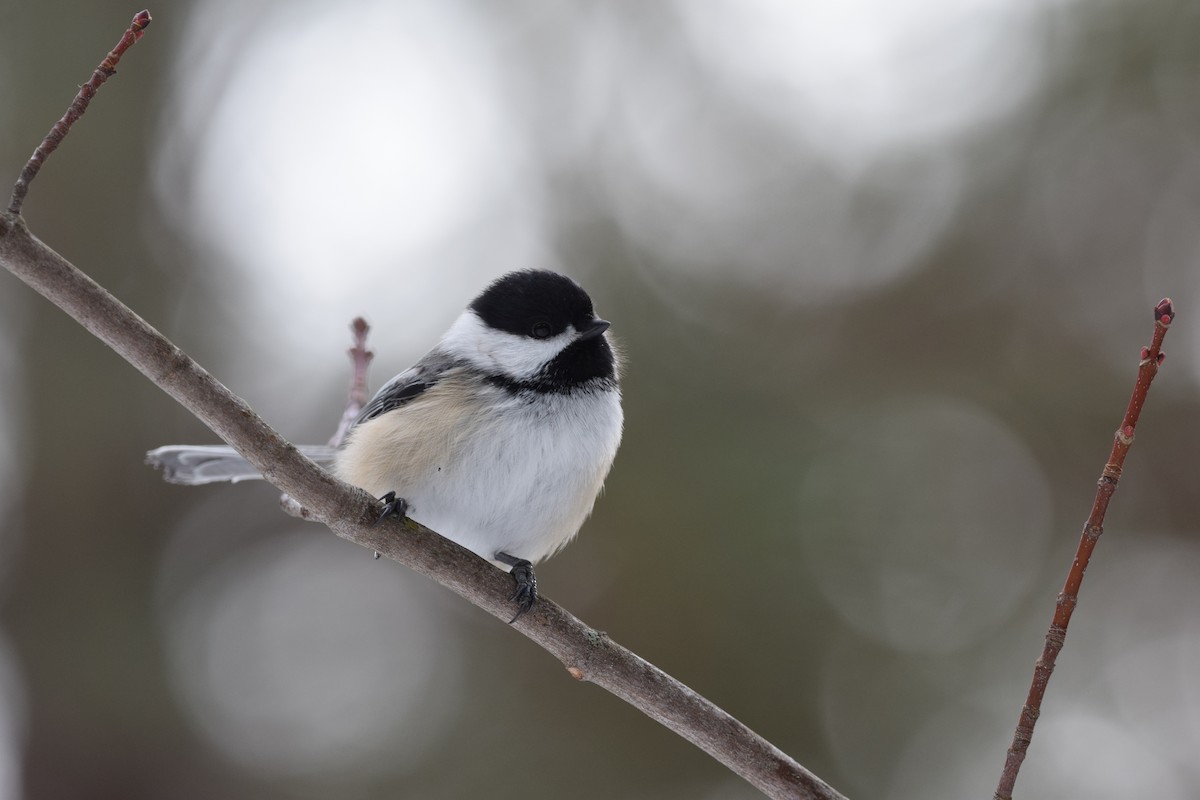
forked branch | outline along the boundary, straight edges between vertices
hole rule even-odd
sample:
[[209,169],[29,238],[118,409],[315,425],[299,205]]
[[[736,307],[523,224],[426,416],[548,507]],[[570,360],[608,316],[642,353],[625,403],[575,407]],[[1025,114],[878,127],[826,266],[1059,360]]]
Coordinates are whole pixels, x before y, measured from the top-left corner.
[[[506,623],[510,615],[510,577],[479,557],[410,520],[386,520],[375,526],[374,499],[362,491],[336,480],[299,453],[245,404],[166,338],[83,273],[33,236],[19,214],[24,196],[38,170],[86,108],[97,87],[112,74],[119,56],[141,36],[150,17],[143,11],[42,143],[17,181],[8,211],[0,215],[0,262],[117,352],[232,446],[278,488],[295,499],[336,534],[397,561],[432,578]],[[771,797],[830,800],[843,797],[819,778],[711,702],[543,597],[513,627],[560,659],[572,677],[600,685],[704,750]],[[359,355],[365,369],[366,354]]]

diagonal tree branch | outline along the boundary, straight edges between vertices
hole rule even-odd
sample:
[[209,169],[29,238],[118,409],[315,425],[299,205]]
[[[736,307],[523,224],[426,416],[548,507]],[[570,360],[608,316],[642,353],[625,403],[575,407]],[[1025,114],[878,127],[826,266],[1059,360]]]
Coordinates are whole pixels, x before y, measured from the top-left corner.
[[[25,194],[40,165],[86,108],[94,88],[76,102],[34,154],[14,189],[12,206],[0,215],[0,263],[94,334],[230,444],[278,488],[294,498],[339,536],[382,554],[433,579],[499,619],[508,621],[511,583],[509,576],[469,551],[410,520],[387,520],[375,526],[374,499],[363,491],[338,481],[304,457],[242,401],[153,327],[31,233],[19,212]],[[749,728],[689,688],[544,597],[512,626],[559,659],[572,677],[601,686],[704,750],[772,798],[832,800],[843,796]],[[121,53],[139,38],[150,16],[143,11],[104,63],[110,68],[96,84],[107,78]]]
[[1175,315],[1171,299],[1165,298],[1154,307],[1155,326],[1150,346],[1142,348],[1136,381],[1122,423],[1115,435],[1111,452],[1097,484],[1097,490],[1092,508],[1083,530],[1076,554],[1056,603],[1055,612],[1045,638],[1043,651],[1036,663],[1026,702],[1022,709],[993,800],[1011,800],[1015,782],[1031,741],[1049,679],[1055,667],[1057,658],[1064,644],[1070,620],[1078,601],[1078,594],[1093,551],[1102,533],[1108,505],[1117,487],[1126,456],[1134,440],[1135,429],[1152,381],[1166,355],[1160,348]]

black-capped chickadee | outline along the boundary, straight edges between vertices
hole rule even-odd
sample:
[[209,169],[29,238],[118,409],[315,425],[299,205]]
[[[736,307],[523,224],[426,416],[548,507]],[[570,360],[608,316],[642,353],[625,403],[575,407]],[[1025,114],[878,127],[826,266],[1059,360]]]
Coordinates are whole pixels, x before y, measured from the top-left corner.
[[[432,351],[384,385],[358,416],[340,447],[301,447],[306,456],[331,468],[338,477],[381,498],[385,514],[405,514],[485,558],[509,567],[516,583],[517,618],[531,607],[538,595],[532,565],[556,552],[573,538],[592,509],[619,446],[623,422],[616,359],[605,334],[611,323],[596,317],[591,299],[575,281],[554,272],[530,270],[511,273],[492,282],[459,316]],[[148,452],[148,463],[162,467],[167,481],[190,485],[258,478],[258,472],[229,447],[170,445]]]

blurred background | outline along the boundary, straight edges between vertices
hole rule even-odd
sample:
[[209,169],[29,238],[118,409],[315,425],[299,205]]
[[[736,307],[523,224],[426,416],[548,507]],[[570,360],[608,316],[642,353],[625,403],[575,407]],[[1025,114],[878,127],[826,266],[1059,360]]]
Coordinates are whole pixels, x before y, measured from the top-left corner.
[[[862,798],[990,797],[1037,655],[1152,326],[1152,304],[1170,294],[1180,312],[1017,787],[1018,797],[1189,798],[1200,795],[1200,558],[1195,461],[1200,442],[1200,5],[1182,0],[669,1],[643,3],[446,0],[170,0],[34,186],[24,212],[33,230],[189,352],[294,442],[322,442],[333,432],[347,394],[349,321],[361,313],[373,324],[373,388],[417,359],[488,279],[520,266],[564,270],[590,290],[625,352],[626,440],[595,514],[571,548],[538,569],[544,593],[718,703],[849,795]],[[427,580],[279,512],[271,486],[174,487],[142,463],[144,451],[165,443],[216,441],[197,421],[64,315],[8,274],[0,281],[0,798],[753,798],[757,793],[698,750],[597,688],[576,683],[545,652]],[[0,3],[0,183],[5,186],[139,8],[109,0]]]

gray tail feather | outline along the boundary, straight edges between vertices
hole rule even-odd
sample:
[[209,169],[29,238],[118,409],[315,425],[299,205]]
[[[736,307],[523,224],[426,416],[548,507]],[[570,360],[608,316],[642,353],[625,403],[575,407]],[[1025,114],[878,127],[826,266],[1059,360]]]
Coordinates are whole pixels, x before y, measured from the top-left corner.
[[[146,463],[163,470],[163,477],[168,482],[186,485],[199,485],[216,482],[237,482],[242,480],[261,479],[262,475],[231,447],[222,445],[169,445],[147,452]],[[299,446],[300,452],[317,463],[326,466],[332,463],[336,454],[336,449],[328,446]]]

